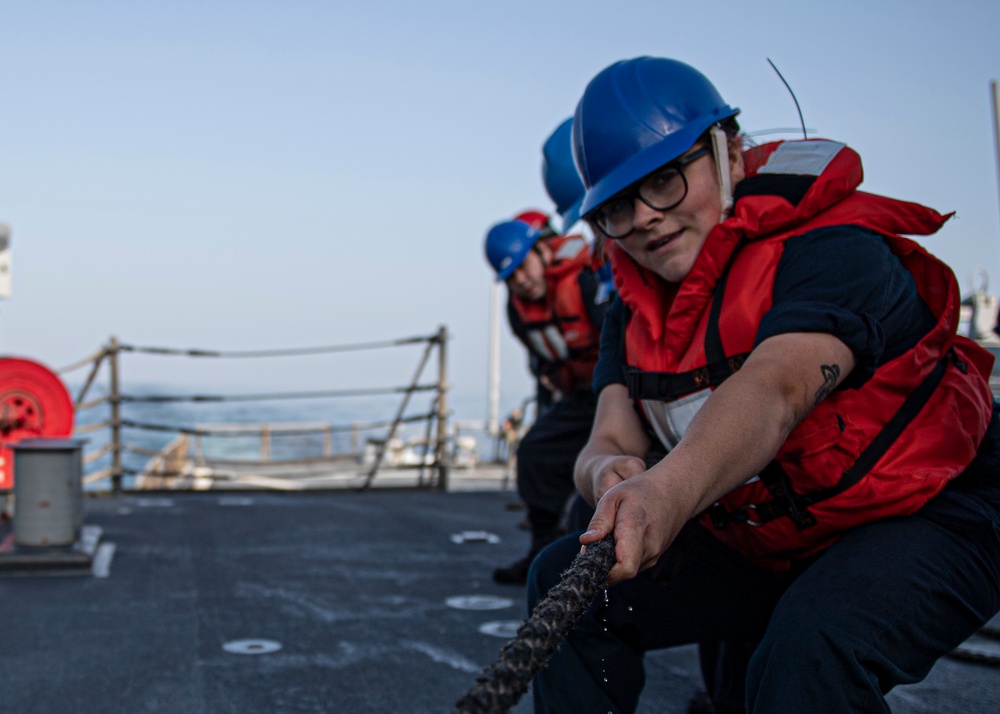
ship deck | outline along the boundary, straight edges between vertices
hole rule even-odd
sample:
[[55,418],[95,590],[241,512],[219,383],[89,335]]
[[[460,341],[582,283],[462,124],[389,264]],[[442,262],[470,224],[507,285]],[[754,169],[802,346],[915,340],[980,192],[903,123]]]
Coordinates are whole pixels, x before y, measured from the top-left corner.
[[[515,494],[495,485],[489,488],[442,491],[387,488],[359,491],[153,493],[86,499],[85,523],[103,532],[92,571],[72,576],[0,576],[0,699],[3,711],[39,714],[106,712],[199,714],[275,712],[448,713],[484,665],[491,663],[525,612],[523,588],[493,584],[490,570],[523,555],[528,536],[518,528]],[[1000,698],[1000,677],[995,667],[946,658],[918,685],[902,687],[890,694],[891,709],[899,714],[936,712],[993,713]],[[694,646],[649,654],[648,683],[639,712],[681,713],[701,685]],[[529,696],[512,711],[530,712]]]

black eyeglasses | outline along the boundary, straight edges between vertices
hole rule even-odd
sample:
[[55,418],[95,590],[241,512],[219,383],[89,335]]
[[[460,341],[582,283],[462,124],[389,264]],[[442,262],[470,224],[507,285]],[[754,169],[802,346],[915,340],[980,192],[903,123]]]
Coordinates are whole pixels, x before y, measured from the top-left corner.
[[639,181],[638,185],[619,194],[595,210],[590,219],[609,239],[625,239],[634,229],[634,202],[636,197],[655,210],[664,211],[672,209],[683,201],[688,191],[688,185],[683,169],[687,165],[711,152],[711,148],[704,146],[692,153],[681,157],[658,169]]

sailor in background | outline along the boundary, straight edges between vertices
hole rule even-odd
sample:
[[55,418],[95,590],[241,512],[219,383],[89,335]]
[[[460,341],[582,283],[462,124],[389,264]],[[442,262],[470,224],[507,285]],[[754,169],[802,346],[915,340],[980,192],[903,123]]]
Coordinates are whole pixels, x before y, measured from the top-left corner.
[[[597,509],[587,531],[558,540],[537,556],[529,575],[529,607],[538,603],[583,546],[614,534],[616,552],[607,597],[588,612],[534,683],[536,712],[634,712],[644,683],[643,652],[695,642],[755,640],[746,678],[746,710],[753,712],[888,712],[884,694],[895,686],[922,680],[936,661],[978,630],[1000,607],[1000,418],[987,381],[993,356],[957,334],[960,295],[952,270],[904,235],[930,235],[948,219],[930,208],[861,192],[861,158],[842,143],[823,140],[774,142],[743,152],[736,114],[704,75],[680,61],[644,57],[611,65],[590,81],[573,118],[573,151],[587,191],[580,212],[607,239],[619,297],[605,319],[595,381],[599,402],[592,435],[577,461],[576,478],[580,491]],[[656,440],[670,452],[651,467],[643,458]]]
[[531,561],[541,549],[563,534],[562,521],[567,502],[576,492],[572,473],[577,455],[588,439],[597,401],[592,390],[592,378],[600,337],[600,326],[607,303],[597,304],[600,282],[591,268],[590,246],[581,236],[557,236],[548,225],[547,217],[539,229],[521,220],[504,221],[492,227],[486,237],[486,255],[498,278],[507,282],[509,293],[507,312],[512,331],[529,351],[529,366],[539,385],[537,418],[516,449],[517,490],[526,507],[531,540],[527,555],[510,565],[494,570],[493,579],[501,584],[524,584]]
[[[494,570],[493,579],[502,584],[525,584],[529,566],[537,553],[563,533],[563,514],[570,499],[574,500],[567,519],[572,530],[585,524],[593,510],[577,496],[573,476],[574,462],[590,434],[596,401],[592,388],[593,369],[597,359],[601,323],[611,295],[595,270],[590,243],[579,235],[557,235],[544,212],[527,211],[488,230],[484,252],[498,279],[506,282],[509,292],[507,313],[512,330],[529,352],[529,367],[538,380],[537,419],[518,445],[516,463],[518,492],[526,507],[531,540],[527,555],[510,565]],[[572,162],[568,119],[549,137],[543,148],[543,180],[560,216],[564,230],[576,224],[583,186]]]

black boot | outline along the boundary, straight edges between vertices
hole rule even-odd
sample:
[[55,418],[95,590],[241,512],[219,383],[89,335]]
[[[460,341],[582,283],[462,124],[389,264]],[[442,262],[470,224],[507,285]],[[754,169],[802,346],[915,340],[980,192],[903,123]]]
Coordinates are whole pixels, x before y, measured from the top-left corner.
[[525,585],[527,581],[528,570],[534,558],[542,549],[562,535],[562,531],[557,528],[550,527],[533,530],[531,548],[526,556],[506,567],[498,568],[493,571],[493,581],[499,584],[518,585]]
[[536,553],[532,552],[525,557],[508,566],[495,569],[492,575],[494,582],[499,584],[514,585],[526,585],[528,570]]

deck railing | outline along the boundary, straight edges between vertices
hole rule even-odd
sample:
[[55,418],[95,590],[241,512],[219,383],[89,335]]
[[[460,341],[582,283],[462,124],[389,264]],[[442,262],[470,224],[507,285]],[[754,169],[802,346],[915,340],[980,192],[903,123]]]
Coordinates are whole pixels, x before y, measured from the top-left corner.
[[[77,436],[107,432],[109,441],[85,453],[85,465],[90,466],[104,458],[110,465],[85,473],[85,483],[92,485],[107,480],[114,494],[125,490],[124,476],[147,476],[163,486],[192,475],[182,467],[193,443],[196,462],[201,455],[201,440],[205,437],[245,436],[256,433],[260,445],[258,462],[272,461],[271,440],[275,434],[316,433],[323,435],[322,459],[355,458],[361,455],[361,436],[369,433],[368,443],[375,446],[374,456],[367,468],[362,488],[371,486],[403,425],[424,423],[419,484],[446,488],[451,460],[448,429],[447,330],[443,325],[434,334],[377,342],[305,348],[239,351],[145,347],[122,343],[114,336],[92,356],[58,370],[62,375],[89,368],[73,402],[78,416]],[[245,394],[138,394],[128,391],[121,382],[121,359],[131,353],[203,359],[279,358],[381,349],[416,345],[425,346],[410,382],[398,386]],[[126,419],[122,408],[129,404],[147,404],[266,401],[374,396],[399,395],[400,400],[392,418],[377,422],[341,424],[201,424],[179,425]],[[163,449],[149,450],[125,439],[126,430],[173,433],[175,438]],[[411,413],[411,398],[422,391],[433,395],[428,412]],[[350,433],[352,446],[348,452],[335,453],[332,444],[334,434]],[[123,461],[127,453],[150,457],[144,469],[128,468]],[[421,381],[435,352],[438,372],[432,381]],[[105,395],[86,399],[104,373],[106,377]],[[78,418],[100,408],[106,409],[106,419]],[[291,459],[284,462],[308,461],[316,459]],[[425,481],[425,468],[430,474]]]

